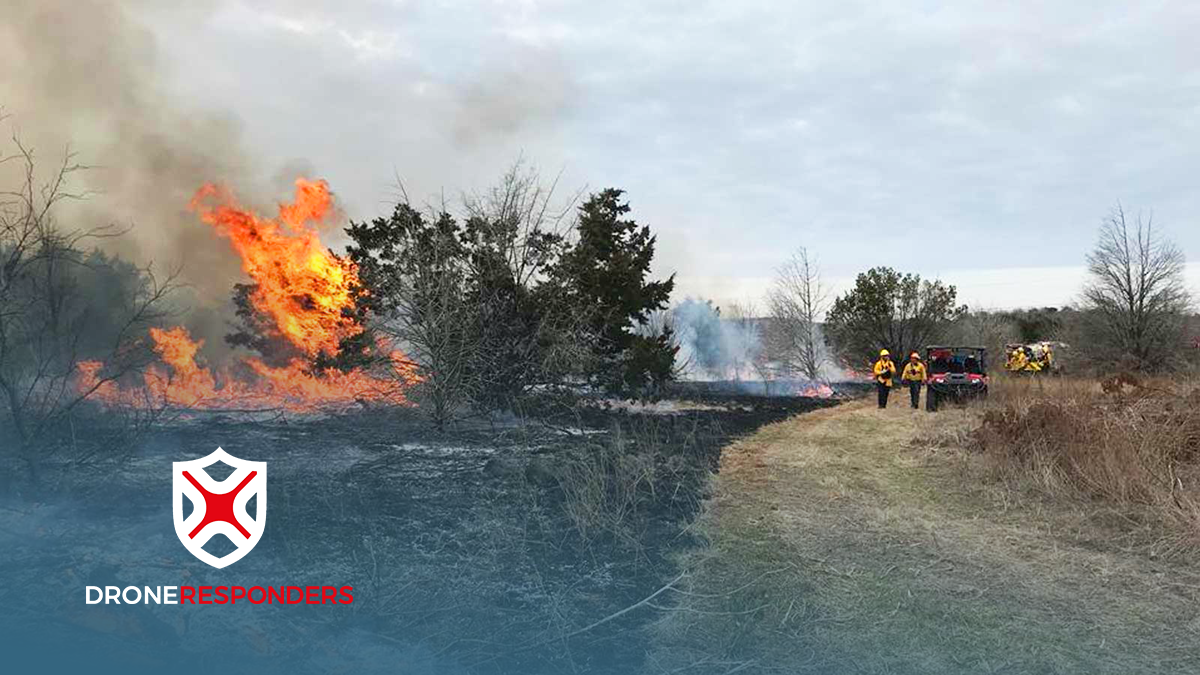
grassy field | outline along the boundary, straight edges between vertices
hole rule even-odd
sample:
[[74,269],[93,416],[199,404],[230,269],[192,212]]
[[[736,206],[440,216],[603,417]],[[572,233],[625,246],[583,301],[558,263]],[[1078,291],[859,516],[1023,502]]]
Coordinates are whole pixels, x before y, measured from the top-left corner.
[[[934,416],[909,409],[905,400],[882,412],[866,401],[804,415],[767,427],[726,450],[710,502],[694,526],[708,543],[681,561],[689,575],[663,603],[651,672],[992,673],[1200,673],[1200,567],[1191,549],[1158,544],[1174,540],[1150,506],[1105,501],[1035,489],[999,471],[993,456],[972,449],[981,410],[949,409]],[[1012,404],[1002,396],[992,406]]]

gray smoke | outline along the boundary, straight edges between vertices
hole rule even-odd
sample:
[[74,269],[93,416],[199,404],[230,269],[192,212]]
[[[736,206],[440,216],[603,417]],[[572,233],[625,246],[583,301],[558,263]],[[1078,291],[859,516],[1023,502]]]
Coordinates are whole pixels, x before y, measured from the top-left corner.
[[241,186],[248,173],[236,118],[220,112],[181,109],[167,93],[158,62],[159,50],[153,35],[135,22],[127,12],[139,4],[84,0],[50,2],[7,0],[0,16],[0,63],[0,101],[7,107],[22,142],[35,149],[42,173],[51,170],[69,146],[79,162],[93,167],[75,177],[94,195],[74,205],[68,226],[84,228],[113,224],[132,228],[129,236],[106,243],[126,256],[143,263],[153,261],[159,269],[184,264],[186,277],[202,297],[226,296],[238,268],[225,243],[214,238],[210,229],[185,210],[191,197],[203,182],[218,180]]
[[710,301],[689,298],[672,309],[672,319],[680,344],[679,360],[684,366],[686,376],[692,379],[730,379],[737,380],[759,377],[755,372],[755,362],[762,350],[761,327],[758,321],[750,317],[732,319],[723,317]]
[[[89,193],[87,198],[66,204],[58,213],[59,224],[68,229],[89,229],[111,225],[127,232],[122,236],[99,240],[95,243],[140,265],[151,264],[158,275],[177,268],[187,289],[176,298],[183,308],[204,308],[188,314],[184,322],[193,334],[206,339],[206,353],[222,352],[232,281],[241,278],[240,264],[224,241],[186,209],[199,185],[214,181],[232,185],[249,204],[261,204],[255,195],[279,194],[253,182],[261,173],[243,150],[237,117],[220,110],[196,110],[182,106],[169,94],[155,37],[130,14],[144,3],[100,0],[4,0],[0,18],[0,100],[21,143],[34,151],[40,179],[49,179],[68,151],[89,168],[73,175],[72,190]],[[20,180],[15,163],[0,168],[0,180],[6,186]],[[190,3],[187,12],[194,16],[214,9],[215,2]]]

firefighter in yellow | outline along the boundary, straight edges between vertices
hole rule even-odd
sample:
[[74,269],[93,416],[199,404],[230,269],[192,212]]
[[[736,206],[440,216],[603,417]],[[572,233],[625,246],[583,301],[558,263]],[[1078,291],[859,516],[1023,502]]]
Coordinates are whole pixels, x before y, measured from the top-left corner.
[[1025,354],[1024,347],[1018,346],[1010,353],[1007,368],[1012,372],[1020,372],[1027,369],[1029,362]]
[[878,407],[881,409],[886,408],[889,394],[896,372],[896,368],[890,357],[890,352],[886,349],[882,349],[879,354],[879,358],[875,363],[873,367],[874,379],[877,387],[878,395]]
[[927,371],[925,366],[917,352],[911,352],[909,361],[904,368],[901,377],[902,383],[906,384],[909,388],[912,408],[916,410],[919,406],[920,391],[927,378]]

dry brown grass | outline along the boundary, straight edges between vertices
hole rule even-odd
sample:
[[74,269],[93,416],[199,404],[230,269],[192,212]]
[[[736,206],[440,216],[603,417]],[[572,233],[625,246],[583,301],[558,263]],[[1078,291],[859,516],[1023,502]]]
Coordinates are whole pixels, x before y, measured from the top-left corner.
[[[1052,500],[988,478],[994,470],[992,457],[971,449],[984,411],[1016,403],[1017,396],[1039,397],[1037,383],[1018,383],[1019,390],[999,385],[996,400],[980,408],[948,407],[935,415],[896,406],[877,411],[871,402],[855,402],[769,426],[725,449],[712,500],[693,529],[709,543],[680,560],[688,576],[662,605],[651,672],[726,673],[868,673],[872,674],[1045,673],[1131,674],[1200,673],[1200,569],[1185,557],[1165,560],[1140,542],[1148,528],[1128,523],[1127,515],[1149,508],[1102,504],[1060,490]],[[1047,382],[1040,387],[1073,391],[1079,383]]]
[[1013,487],[1035,489],[1051,497],[1093,500],[1119,506],[1143,507],[1172,531],[1177,551],[1200,547],[1200,387],[1164,379],[1146,380],[1125,373],[1101,380],[1002,378],[993,385],[992,399],[983,405],[981,426],[974,432],[974,447],[982,451],[995,473]]

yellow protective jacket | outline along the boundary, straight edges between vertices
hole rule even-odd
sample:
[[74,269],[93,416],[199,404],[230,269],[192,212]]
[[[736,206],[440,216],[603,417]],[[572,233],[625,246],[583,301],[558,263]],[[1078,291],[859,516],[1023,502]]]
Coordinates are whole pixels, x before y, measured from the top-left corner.
[[890,360],[885,361],[882,357],[874,363],[873,371],[875,381],[891,388],[893,379],[896,373],[895,363]]
[[910,362],[905,365],[901,378],[903,382],[925,382],[927,378],[927,371],[923,362]]
[[1008,367],[1010,371],[1018,371],[1025,370],[1028,364],[1028,361],[1022,350],[1016,350],[1010,356]]

